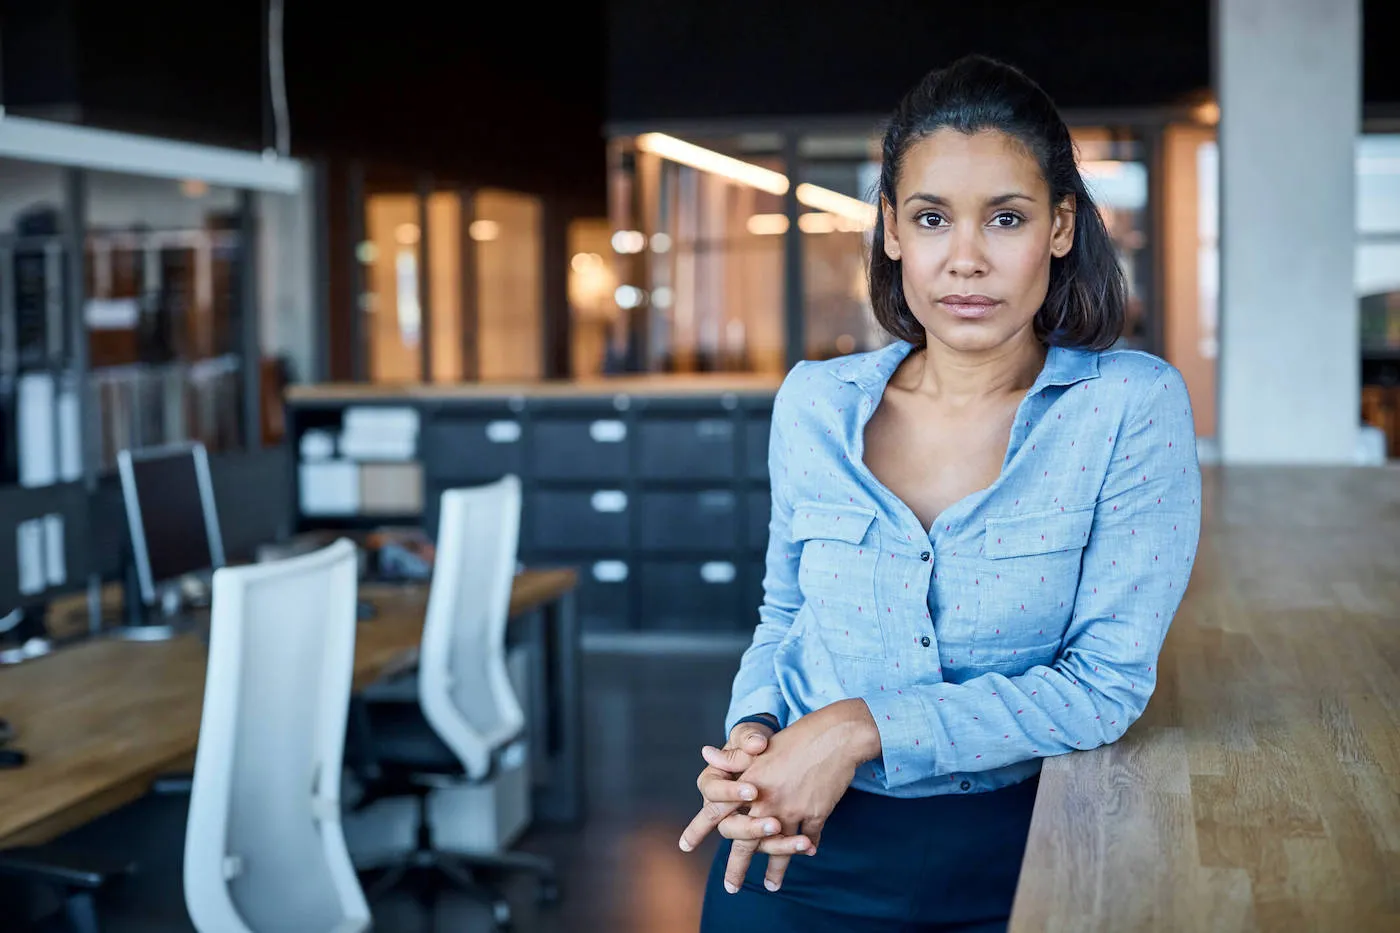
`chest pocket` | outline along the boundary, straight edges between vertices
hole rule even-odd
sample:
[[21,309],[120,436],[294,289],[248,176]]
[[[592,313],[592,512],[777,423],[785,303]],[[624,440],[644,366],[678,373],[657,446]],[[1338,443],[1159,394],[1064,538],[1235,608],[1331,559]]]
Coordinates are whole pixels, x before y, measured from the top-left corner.
[[838,506],[806,501],[795,505],[791,527],[794,541],[802,547],[799,566],[799,586],[821,639],[833,654],[876,660],[885,658],[885,639],[875,601],[875,576],[879,552],[878,530],[874,510],[853,506]]
[[1077,592],[1083,551],[1092,529],[1093,507],[987,519],[983,549],[984,563],[979,582],[980,609],[975,641],[977,660],[987,663],[1013,663],[1029,653],[1039,656],[1044,648],[1058,644],[1069,624]]

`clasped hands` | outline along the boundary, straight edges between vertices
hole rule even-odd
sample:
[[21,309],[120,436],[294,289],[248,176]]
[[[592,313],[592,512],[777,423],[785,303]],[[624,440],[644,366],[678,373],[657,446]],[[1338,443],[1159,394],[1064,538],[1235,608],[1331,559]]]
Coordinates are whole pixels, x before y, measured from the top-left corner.
[[816,855],[825,821],[850,785],[859,764],[880,756],[879,732],[863,700],[843,700],[804,716],[780,732],[753,722],[736,725],[723,749],[706,746],[701,752],[707,764],[696,783],[706,803],[681,835],[680,848],[691,852],[714,828],[733,842],[725,874],[725,889],[732,894],[739,890],[756,851],[769,855],[764,887],[773,892],[780,888],[793,854]]

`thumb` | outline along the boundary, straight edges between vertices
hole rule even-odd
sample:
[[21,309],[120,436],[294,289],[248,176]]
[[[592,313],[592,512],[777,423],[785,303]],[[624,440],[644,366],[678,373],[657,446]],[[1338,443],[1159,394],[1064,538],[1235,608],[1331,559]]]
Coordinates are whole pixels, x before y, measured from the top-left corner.
[[768,737],[763,730],[755,730],[749,732],[741,738],[738,746],[751,755],[756,755],[765,751],[768,744]]

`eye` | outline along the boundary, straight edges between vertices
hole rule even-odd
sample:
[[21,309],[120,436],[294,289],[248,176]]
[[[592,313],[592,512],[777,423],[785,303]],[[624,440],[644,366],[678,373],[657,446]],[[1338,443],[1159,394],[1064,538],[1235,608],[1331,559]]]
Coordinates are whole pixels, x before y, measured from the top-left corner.
[[1019,227],[1024,220],[1020,215],[1009,211],[996,214],[992,220],[993,225],[1000,228],[1011,229]]
[[937,227],[946,226],[947,222],[943,216],[933,211],[925,211],[916,216],[915,220],[916,224],[928,227]]

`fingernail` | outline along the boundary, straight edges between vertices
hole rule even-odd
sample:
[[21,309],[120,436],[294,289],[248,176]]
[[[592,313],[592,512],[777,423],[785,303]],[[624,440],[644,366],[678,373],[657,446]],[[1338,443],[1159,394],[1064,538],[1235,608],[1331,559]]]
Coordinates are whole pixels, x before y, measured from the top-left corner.
[[817,851],[814,847],[813,849],[807,850],[806,855],[811,856],[815,856]]
[[740,789],[739,794],[743,800],[753,800],[756,795],[754,788],[745,786]]
[[808,843],[804,840],[799,840],[794,844],[796,851],[800,852],[805,851],[808,847]]
[[764,832],[768,835],[776,835],[780,830],[780,828],[777,824],[769,823],[763,825]]
[[727,892],[732,895],[738,893],[739,887],[726,880],[724,886]]
[[687,852],[692,851],[692,847],[683,836],[679,841],[679,847],[682,851]]
[[779,884],[771,880],[765,879],[764,885],[767,890],[771,892],[777,892],[781,888]]

